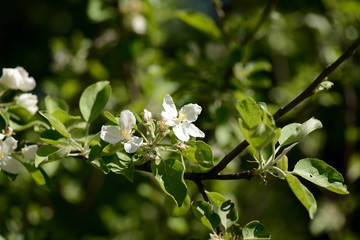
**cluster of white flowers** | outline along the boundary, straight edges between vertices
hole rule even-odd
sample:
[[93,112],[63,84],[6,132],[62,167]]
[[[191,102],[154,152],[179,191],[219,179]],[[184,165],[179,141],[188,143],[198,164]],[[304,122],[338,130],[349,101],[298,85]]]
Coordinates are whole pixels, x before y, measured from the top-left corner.
[[[20,67],[14,68],[2,68],[2,75],[0,79],[0,83],[5,89],[9,89],[20,90],[24,92],[32,91],[36,87],[36,83],[33,77],[29,77],[28,72],[24,68]],[[38,101],[37,96],[29,93],[23,93],[16,97],[15,98],[15,103],[20,106],[26,109],[33,115],[38,111],[37,105]]]
[[[12,174],[18,174],[20,170],[20,164],[18,160],[14,157],[13,153],[14,151],[17,147],[17,140],[12,137],[8,137],[4,134],[0,134],[0,169]],[[25,160],[28,161],[35,159],[36,152],[39,146],[35,145],[31,145],[29,146],[25,146],[21,151],[23,155]]]
[[[179,112],[178,112],[171,96],[168,93],[163,100],[163,104],[164,110],[161,114],[162,118],[159,122],[160,130],[168,129],[171,126],[176,137],[181,141],[185,142],[189,141],[190,137],[204,137],[205,135],[202,131],[193,124],[197,119],[202,110],[202,108],[197,104],[188,104],[182,107]],[[133,136],[134,131],[133,129],[136,124],[136,119],[132,112],[128,110],[125,110],[120,113],[120,117],[116,119],[119,125],[120,126],[115,126],[111,125],[102,127],[100,136],[102,140],[111,144],[115,144],[119,142],[123,142],[125,151],[128,153],[135,153],[143,143],[143,138],[141,137]],[[150,123],[152,120],[152,113],[145,109],[144,110],[144,119],[145,123]],[[154,132],[151,136],[155,136]]]

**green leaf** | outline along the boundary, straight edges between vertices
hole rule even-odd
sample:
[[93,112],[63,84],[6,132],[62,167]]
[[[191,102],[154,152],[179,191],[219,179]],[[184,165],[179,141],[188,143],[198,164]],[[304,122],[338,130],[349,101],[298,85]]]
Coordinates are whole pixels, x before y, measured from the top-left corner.
[[102,157],[103,161],[108,169],[112,172],[117,174],[121,174],[125,176],[128,180],[132,182],[133,180],[133,176],[134,168],[132,164],[131,163],[131,158],[125,154],[121,152],[116,152],[118,153],[108,156],[104,156]]
[[7,112],[2,109],[0,111],[0,130],[5,129],[7,129],[5,128],[9,125],[10,119],[10,118]]
[[166,211],[168,214],[169,215],[175,217],[180,217],[185,215],[188,211],[190,209],[191,201],[190,197],[187,195],[181,206],[182,207],[179,207],[177,206],[172,198],[166,195],[164,206]]
[[341,174],[334,168],[328,165],[328,164],[321,160],[313,158],[306,158],[298,161],[294,168],[294,173],[315,184],[322,187],[339,194],[349,194],[346,185],[343,184],[344,180]]
[[264,227],[259,221],[255,220],[246,224],[242,230],[243,239],[246,240],[262,240],[271,239],[270,234],[267,233],[264,229]]
[[36,153],[35,162],[35,167],[37,167],[41,164],[47,163],[65,158],[70,151],[70,149],[66,147],[64,148],[59,148],[49,145],[44,145],[39,147]]
[[220,194],[216,192],[208,192],[206,191],[207,196],[208,196],[212,203],[213,203],[218,207],[220,207],[223,203],[227,201],[227,199],[223,196]]
[[102,112],[106,105],[109,99],[111,91],[111,88],[108,81],[101,81],[91,85],[85,89],[80,98],[79,106],[81,113],[86,122],[91,122],[98,117],[98,115]]
[[173,159],[169,159],[164,161],[158,161],[158,164],[155,160],[151,162],[151,168],[154,175],[156,179],[159,183],[163,191],[171,197],[174,198],[173,199],[180,208],[187,194],[187,188],[185,182],[183,178],[184,168],[182,164],[178,161]]
[[22,123],[26,123],[30,121],[33,117],[33,115],[26,109],[20,106],[16,105],[13,105],[8,108],[9,113],[12,113],[11,118],[18,122]]
[[220,218],[219,215],[214,212],[213,209],[212,205],[204,201],[196,201],[191,203],[192,207],[195,217],[199,219],[202,223],[205,226],[213,232],[217,232],[215,230],[217,226],[218,226],[220,222]]
[[288,171],[288,159],[286,155],[285,155],[279,159],[276,163],[276,166],[283,171],[286,172]]
[[52,113],[57,110],[62,110],[66,112],[68,112],[68,106],[66,102],[64,100],[56,98],[50,96],[46,96],[45,99],[45,104],[46,108],[49,113]]
[[52,117],[53,116],[66,126],[71,126],[76,123],[80,121],[81,119],[81,117],[79,116],[73,116],[69,115],[66,111],[59,109],[56,110],[51,113]]
[[279,140],[278,140],[281,146],[287,145],[296,142],[300,140],[316,129],[322,128],[322,123],[318,120],[314,118],[312,118],[302,124],[296,123],[289,124],[282,128],[281,133]]
[[222,225],[224,226],[226,230],[230,227],[237,221],[238,217],[238,215],[236,211],[234,203],[233,203],[220,194],[216,192],[206,192],[206,193],[212,202],[218,207],[218,211],[217,211],[220,217]]
[[54,145],[58,145],[59,144],[64,145],[62,144],[67,144],[67,140],[57,131],[56,130],[48,129],[41,133],[40,138],[40,140],[46,143]]
[[312,193],[302,184],[298,178],[291,174],[287,174],[286,177],[288,184],[292,190],[295,195],[298,199],[308,211],[310,219],[313,219],[315,213],[317,209],[317,204],[315,199]]
[[190,147],[184,150],[182,153],[185,157],[194,163],[198,166],[206,170],[210,169],[214,166],[213,159],[212,151],[209,145],[208,146],[205,142],[199,141],[189,141],[189,145],[193,145],[193,147]]
[[254,148],[258,150],[262,149],[272,142],[272,141],[276,136],[276,134],[275,129],[263,123],[258,124],[258,125],[251,129],[248,129],[241,118],[239,118],[239,123],[240,129],[244,137],[249,144]]
[[237,101],[236,107],[244,124],[246,129],[251,129],[262,123],[261,112],[259,107],[255,101],[251,98],[249,97],[245,97]]
[[35,183],[46,190],[50,190],[51,188],[51,184],[50,179],[46,173],[42,168],[36,168],[33,166],[27,163],[22,163],[29,172],[32,178],[34,179]]
[[109,112],[107,111],[106,110],[103,114],[105,117],[113,123],[117,125],[119,124],[115,117]]
[[51,125],[62,135],[67,138],[71,138],[71,134],[67,131],[66,127],[64,126],[62,122],[61,122],[56,118],[47,112],[45,111],[40,111],[39,113],[48,120]]
[[218,209],[218,213],[220,217],[222,225],[223,225],[226,230],[232,226],[238,219],[238,215],[236,210],[235,208],[235,204],[230,200],[225,201],[227,202],[222,203],[222,204]]
[[191,26],[205,33],[210,35],[215,38],[219,38],[221,36],[221,32],[219,28],[216,25],[213,19],[207,15],[197,12],[190,13],[186,11],[181,10],[176,12],[176,16],[181,20]]

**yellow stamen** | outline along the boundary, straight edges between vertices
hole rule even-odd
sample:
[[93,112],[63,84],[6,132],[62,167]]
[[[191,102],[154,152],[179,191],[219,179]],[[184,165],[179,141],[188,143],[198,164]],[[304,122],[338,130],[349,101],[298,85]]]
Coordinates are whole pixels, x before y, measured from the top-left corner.
[[0,161],[3,157],[3,153],[4,152],[0,151]]

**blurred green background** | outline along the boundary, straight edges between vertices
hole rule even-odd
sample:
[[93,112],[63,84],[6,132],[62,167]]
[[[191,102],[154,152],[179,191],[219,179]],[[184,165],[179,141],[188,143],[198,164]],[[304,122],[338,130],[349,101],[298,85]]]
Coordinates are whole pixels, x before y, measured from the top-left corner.
[[[221,9],[218,0],[173,0],[169,1],[155,0],[17,0],[3,2],[0,26],[0,68],[22,66],[38,81],[34,91],[40,98],[39,109],[44,109],[43,97],[50,95],[65,99],[71,107],[71,113],[77,114],[79,96],[85,87],[99,80],[110,80],[113,91],[107,110],[115,114],[126,108],[139,113],[146,107],[159,119],[163,95],[170,93],[179,107],[186,103],[197,103],[204,108],[197,124],[206,134],[206,142],[210,144],[217,161],[243,140],[237,124],[237,114],[234,106],[237,98],[244,95],[266,102],[272,113],[287,103],[309,85],[326,66],[336,60],[340,55],[360,34],[360,2],[355,0],[327,0],[279,1],[255,35],[247,42],[269,1],[223,0]],[[137,240],[154,239],[208,239],[207,229],[189,211],[185,217],[169,217],[164,209],[164,195],[153,178],[143,173],[136,174],[134,183],[130,183],[123,176],[113,174],[105,175],[81,160],[65,159],[44,166],[52,181],[52,191],[45,191],[37,186],[25,170],[13,182],[9,182],[4,174],[0,174],[0,239],[18,240],[25,239]],[[293,195],[285,182],[269,177],[266,186],[258,179],[235,181],[204,181],[207,190],[218,191],[236,202],[241,226],[256,218],[265,225],[266,231],[272,234],[272,239],[283,240],[323,239],[340,240],[360,240],[360,122],[359,118],[360,72],[360,56],[357,52],[328,78],[336,83],[330,90],[321,92],[296,108],[279,121],[279,128],[291,122],[302,122],[313,116],[322,121],[324,128],[313,133],[289,155],[290,169],[300,158],[313,157],[322,159],[342,173],[351,194],[347,196],[340,196],[306,183],[317,199],[319,208],[314,220],[310,221],[306,211]],[[253,167],[245,161],[251,159],[246,152],[229,164],[225,172],[241,171]],[[192,182],[187,182],[193,201],[202,199]],[[39,137],[32,130],[17,134],[35,140]],[[98,132],[105,120],[100,118],[92,127],[91,132]]]

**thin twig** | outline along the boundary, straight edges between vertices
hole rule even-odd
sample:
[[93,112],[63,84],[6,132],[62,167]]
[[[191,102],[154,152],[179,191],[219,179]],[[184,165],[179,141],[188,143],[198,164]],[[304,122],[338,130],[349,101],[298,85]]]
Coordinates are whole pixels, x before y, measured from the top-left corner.
[[[355,54],[356,49],[360,46],[360,36],[335,62],[327,66],[322,72],[310,85],[307,89],[306,89],[298,96],[292,101],[284,107],[281,107],[273,116],[275,121],[282,117],[285,114],[302,102],[306,99],[311,96],[315,93],[314,91],[323,80],[330,74],[340,65],[346,60]],[[244,150],[245,150],[248,144],[245,140],[241,143],[222,159],[208,174],[215,175],[221,172],[227,165],[229,163]]]
[[206,193],[203,185],[201,181],[202,180],[198,180],[194,182],[196,183],[196,184],[199,190],[199,191],[203,197],[205,201],[211,204],[210,200]]

